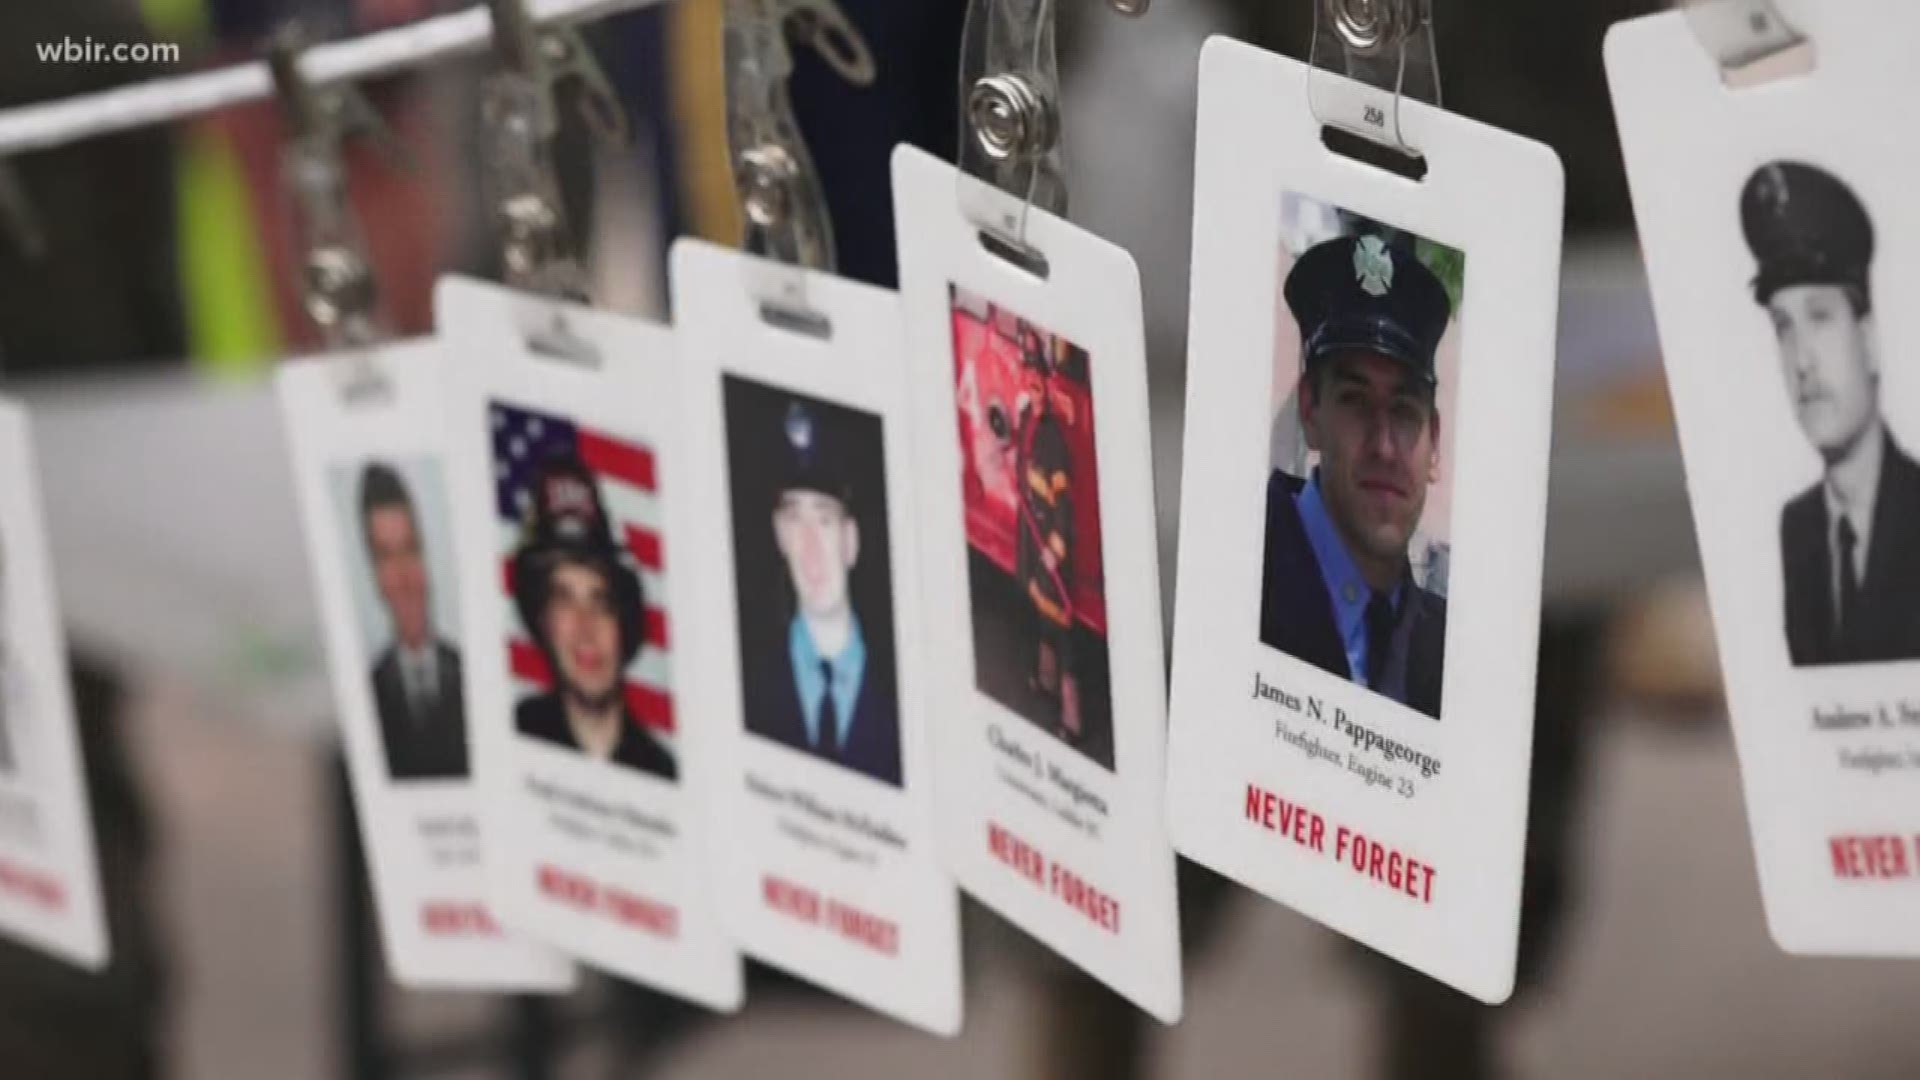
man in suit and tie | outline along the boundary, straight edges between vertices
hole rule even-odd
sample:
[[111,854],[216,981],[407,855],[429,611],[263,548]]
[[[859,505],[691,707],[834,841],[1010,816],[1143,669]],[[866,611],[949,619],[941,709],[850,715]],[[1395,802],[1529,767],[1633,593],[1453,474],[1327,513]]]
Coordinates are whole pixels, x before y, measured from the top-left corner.
[[1438,476],[1441,419],[1437,404],[1436,352],[1451,317],[1451,302],[1442,283],[1408,248],[1381,234],[1363,233],[1325,241],[1304,252],[1287,276],[1283,295],[1301,331],[1303,355],[1297,398],[1302,428],[1320,463],[1305,480],[1275,469],[1269,476],[1260,630],[1263,643],[1438,719],[1443,684],[1446,602],[1412,577],[1407,548],[1425,508],[1428,487]]
[[464,778],[468,774],[461,663],[458,651],[437,635],[431,617],[429,577],[415,505],[398,471],[377,460],[363,468],[359,490],[362,536],[393,637],[372,667],[371,681],[389,772],[394,781]]
[[894,670],[889,642],[870,636],[854,604],[849,578],[861,555],[861,508],[836,434],[802,401],[789,401],[777,443],[781,457],[771,516],[775,544],[783,560],[793,600],[790,615],[761,636],[748,657],[744,702],[746,728],[762,736],[898,787],[902,771]]
[[1868,278],[1876,236],[1867,210],[1844,182],[1823,170],[1800,162],[1778,161],[1762,166],[1748,179],[1741,196],[1742,227],[1759,268],[1751,287],[1773,323],[1788,395],[1804,434],[1822,460],[1823,478],[1787,503],[1781,517],[1786,636],[1793,665],[1806,666],[1920,659],[1920,465],[1894,440],[1881,413],[1881,365]]

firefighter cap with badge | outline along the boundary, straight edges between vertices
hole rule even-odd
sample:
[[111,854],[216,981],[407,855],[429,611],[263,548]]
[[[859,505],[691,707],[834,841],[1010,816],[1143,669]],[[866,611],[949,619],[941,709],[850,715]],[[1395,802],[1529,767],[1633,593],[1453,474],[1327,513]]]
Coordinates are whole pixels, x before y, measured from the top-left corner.
[[1756,300],[1764,306],[1778,290],[1797,285],[1835,285],[1850,289],[1856,301],[1856,314],[1864,316],[1872,310],[1867,276],[1875,248],[1875,232],[1864,204],[1841,179],[1815,166],[1793,161],[1776,161],[1760,167],[1746,180],[1739,203],[1744,237],[1759,266],[1752,284]]
[[1429,388],[1437,385],[1436,358],[1439,344],[1453,313],[1445,286],[1405,243],[1396,243],[1377,233],[1364,232],[1323,241],[1306,250],[1294,264],[1284,283],[1284,296],[1301,332],[1303,369],[1310,370],[1318,363],[1349,351],[1370,352],[1401,364]]

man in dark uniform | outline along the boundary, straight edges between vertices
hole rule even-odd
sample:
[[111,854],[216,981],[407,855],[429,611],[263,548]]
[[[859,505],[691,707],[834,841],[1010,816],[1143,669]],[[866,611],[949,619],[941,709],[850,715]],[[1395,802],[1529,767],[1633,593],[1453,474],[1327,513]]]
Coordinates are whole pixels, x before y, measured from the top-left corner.
[[1436,401],[1435,356],[1452,311],[1444,285],[1410,251],[1377,234],[1343,236],[1314,246],[1298,259],[1285,282],[1284,297],[1301,330],[1303,353],[1298,397],[1301,423],[1309,448],[1320,453],[1318,466],[1306,481],[1275,470],[1268,483],[1260,632],[1263,643],[1438,718],[1444,665],[1446,601],[1414,582],[1406,552],[1425,506],[1428,485],[1437,478],[1440,419]]
[[836,433],[800,401],[791,401],[785,411],[779,442],[781,458],[771,514],[775,543],[785,565],[794,603],[790,615],[761,634],[747,656],[744,701],[746,727],[757,734],[895,786],[901,784],[902,768],[895,681],[889,642],[868,638],[850,591],[850,576],[861,554],[860,507]]
[[1016,437],[1019,504],[1017,519],[1017,577],[1031,610],[1035,649],[1030,685],[1050,706],[1047,727],[1069,745],[1079,745],[1083,729],[1073,647],[1075,615],[1072,597],[1075,509],[1071,452],[1059,411],[1066,405],[1055,402],[1051,384],[1053,365],[1046,340],[1023,321],[1017,327],[1027,386]]
[[468,774],[460,653],[436,634],[431,618],[429,577],[415,505],[398,471],[377,460],[366,465],[360,477],[359,502],[362,537],[394,638],[371,668],[371,684],[390,776],[396,781],[461,778]]
[[1920,467],[1894,440],[1880,411],[1881,371],[1868,282],[1875,234],[1865,207],[1841,180],[1811,165],[1781,160],[1764,166],[1748,179],[1741,197],[1742,230],[1759,266],[1752,289],[1773,322],[1789,397],[1805,436],[1823,460],[1823,479],[1785,505],[1781,519],[1786,634],[1794,666],[1920,659]]
[[643,645],[645,603],[641,580],[615,542],[593,474],[573,455],[558,455],[543,464],[531,487],[532,501],[525,536],[512,564],[514,598],[521,618],[545,656],[554,682],[553,690],[520,701],[515,724],[522,735],[578,750],[591,758],[670,780],[678,777],[675,757],[634,718],[626,702],[624,672]]

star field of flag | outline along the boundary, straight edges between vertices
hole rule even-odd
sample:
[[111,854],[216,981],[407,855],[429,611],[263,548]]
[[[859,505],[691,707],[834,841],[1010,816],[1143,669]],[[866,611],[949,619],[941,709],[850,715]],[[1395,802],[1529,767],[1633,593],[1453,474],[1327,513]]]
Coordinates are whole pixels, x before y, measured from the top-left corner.
[[659,737],[674,729],[664,557],[653,451],[642,443],[610,435],[560,417],[495,401],[490,410],[503,605],[510,630],[509,661],[516,699],[550,690],[553,681],[545,657],[521,621],[513,597],[511,565],[533,503],[531,485],[542,465],[556,456],[575,456],[595,475],[613,534],[626,552],[629,566],[640,574],[647,604],[645,643],[625,672],[626,696],[631,713]]

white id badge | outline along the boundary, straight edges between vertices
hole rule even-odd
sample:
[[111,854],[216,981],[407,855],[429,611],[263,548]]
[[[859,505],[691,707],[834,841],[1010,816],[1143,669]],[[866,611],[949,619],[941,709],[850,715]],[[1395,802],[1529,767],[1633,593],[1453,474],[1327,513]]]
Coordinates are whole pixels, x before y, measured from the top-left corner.
[[473,767],[483,799],[492,899],[505,923],[594,966],[719,1010],[737,1009],[743,994],[741,963],[714,909],[710,859],[720,842],[705,820],[712,780],[711,721],[682,706],[688,673],[677,637],[708,615],[692,583],[688,523],[700,494],[687,473],[674,336],[666,327],[460,278],[444,278],[436,291],[436,319],[448,357],[444,372],[454,519],[463,541],[461,607]]
[[109,944],[63,630],[58,611],[27,411],[12,399],[0,398],[0,932],[89,969],[103,968],[109,960]]
[[426,340],[284,363],[276,378],[347,762],[389,967],[396,981],[410,987],[488,990],[564,990],[572,984],[572,967],[559,954],[502,930],[488,903],[480,799],[470,770],[463,668],[470,654],[461,635],[459,557],[447,486],[441,394],[447,355],[437,342]]
[[[1309,66],[1216,36],[1201,55],[1186,437],[1171,707],[1170,818],[1180,852],[1485,1002],[1504,1001],[1514,984],[1539,622],[1563,185],[1558,159],[1544,146],[1410,100],[1398,104],[1401,128],[1429,170],[1418,183],[1328,150],[1309,100]],[[1314,71],[1313,100],[1343,115],[1387,114],[1394,95]]]
[[1912,195],[1920,158],[1909,127],[1887,125],[1920,91],[1912,44],[1920,37],[1920,8],[1907,0],[1836,0],[1777,5],[1813,46],[1813,71],[1735,90],[1678,12],[1621,23],[1607,37],[1606,60],[1687,473],[1769,928],[1783,950],[1804,954],[1920,956],[1920,570],[1920,307],[1920,209]]
[[[698,711],[721,734],[714,820],[721,836],[721,907],[746,952],[885,1013],[944,1035],[958,1033],[963,1007],[955,886],[936,853],[926,724],[930,700],[921,627],[907,384],[897,295],[830,275],[785,268],[703,242],[683,239],[672,250],[672,283],[696,487],[709,493],[690,550],[689,571],[711,609],[689,644]],[[797,282],[811,326],[764,314],[756,278],[778,274]]]
[[949,864],[970,893],[1164,1022],[1180,1018],[1182,987],[1174,861],[1164,817],[1165,680],[1140,287],[1136,266],[1127,252],[1037,208],[1026,216],[1026,239],[1048,262],[1044,278],[990,253],[959,201],[1017,220],[1020,202],[917,149],[901,146],[892,158],[907,366],[913,377],[918,517],[924,569],[927,641],[943,643],[932,673],[937,812]]

